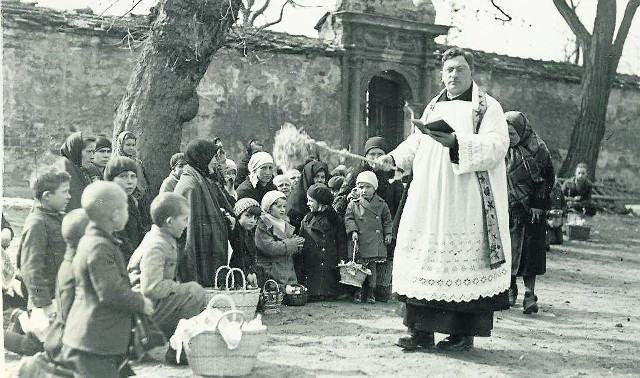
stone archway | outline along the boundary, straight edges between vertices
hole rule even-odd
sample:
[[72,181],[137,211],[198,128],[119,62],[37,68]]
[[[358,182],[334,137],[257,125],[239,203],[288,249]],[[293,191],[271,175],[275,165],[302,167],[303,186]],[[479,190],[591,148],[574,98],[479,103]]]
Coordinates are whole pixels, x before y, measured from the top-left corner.
[[406,133],[405,126],[404,104],[413,100],[414,96],[410,87],[405,77],[397,71],[391,70],[385,70],[374,74],[369,81],[366,89],[364,92],[364,117],[365,137],[380,136],[384,137],[391,149],[395,148],[404,138]]

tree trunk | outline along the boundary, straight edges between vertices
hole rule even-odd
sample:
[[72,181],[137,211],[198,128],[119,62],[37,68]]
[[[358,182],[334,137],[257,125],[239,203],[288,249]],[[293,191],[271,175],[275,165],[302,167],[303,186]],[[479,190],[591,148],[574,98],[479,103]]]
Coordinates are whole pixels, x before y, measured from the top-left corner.
[[578,118],[572,132],[568,154],[563,163],[558,175],[562,177],[568,177],[572,175],[577,164],[581,162],[587,163],[589,167],[589,175],[592,181],[595,177],[595,171],[601,143],[605,129],[607,107],[618,61],[613,62],[611,58],[613,37],[616,24],[616,8],[604,1],[599,1],[590,45],[584,47],[584,72],[582,80],[581,101]]
[[183,124],[197,116],[199,102],[196,89],[211,62],[213,55],[224,43],[227,32],[236,20],[242,0],[159,0],[157,11],[137,62],[114,120],[114,140],[121,131],[130,130],[138,137],[137,144],[138,157],[142,160],[149,180],[149,189],[151,197],[156,194],[162,181],[169,174],[169,158],[180,149]]

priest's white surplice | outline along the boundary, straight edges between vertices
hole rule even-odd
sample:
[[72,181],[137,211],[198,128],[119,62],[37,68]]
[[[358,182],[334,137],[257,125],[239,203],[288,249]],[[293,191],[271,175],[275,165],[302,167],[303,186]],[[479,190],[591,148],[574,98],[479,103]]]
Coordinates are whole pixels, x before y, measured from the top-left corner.
[[[413,170],[413,178],[400,222],[394,257],[393,291],[410,298],[464,302],[495,295],[508,289],[510,283],[511,247],[509,232],[505,157],[509,144],[508,129],[501,106],[496,100],[486,95],[487,109],[477,134],[474,135],[473,112],[478,106],[477,86],[475,84],[471,102],[456,100],[436,103],[427,120],[441,118],[455,129],[459,147],[459,164],[451,163],[449,149],[417,130],[390,153],[398,167]],[[483,221],[482,199],[475,171],[488,171],[494,198],[499,227],[506,263],[495,269],[490,269],[487,234]]]

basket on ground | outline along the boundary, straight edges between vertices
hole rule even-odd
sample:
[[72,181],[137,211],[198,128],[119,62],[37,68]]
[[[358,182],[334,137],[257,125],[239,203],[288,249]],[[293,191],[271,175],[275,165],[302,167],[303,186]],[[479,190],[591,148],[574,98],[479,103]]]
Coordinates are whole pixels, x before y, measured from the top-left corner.
[[[232,268],[228,266],[221,266],[216,270],[214,284],[213,288],[204,288],[206,301],[209,301],[218,294],[225,294],[232,298],[237,309],[243,311],[246,319],[254,319],[256,309],[260,295],[260,289],[247,289],[246,282],[246,278],[244,272],[238,268]],[[218,287],[218,275],[222,269],[227,269],[228,271],[226,275],[225,288]],[[242,288],[238,289],[234,289],[235,283],[233,272],[235,271],[239,271],[242,278]],[[221,307],[216,307],[223,311],[232,309],[226,305],[221,305]]]
[[[205,376],[237,376],[249,374],[257,362],[257,354],[267,338],[266,328],[258,331],[243,331],[241,340],[237,348],[230,350],[215,326],[217,331],[207,331],[194,336],[188,343],[185,348],[190,367],[194,374]],[[209,301],[207,308],[213,308],[216,302],[223,299],[227,302],[224,306],[216,305],[215,308],[228,307],[232,309],[224,313],[223,317],[231,319],[245,321],[244,312],[237,310],[232,298],[223,294],[218,294]]]
[[341,278],[339,282],[344,284],[361,288],[363,283],[367,276],[371,274],[370,270],[365,268],[362,265],[355,262],[355,256],[357,248],[357,243],[358,242],[354,241],[352,260],[338,265],[339,270]]
[[567,237],[571,240],[588,240],[590,235],[590,226],[576,225],[569,224],[567,227]]
[[286,285],[283,300],[283,304],[290,306],[303,306],[307,303],[308,299],[308,289],[304,286],[300,284],[294,284],[292,285]]
[[268,279],[263,286],[263,290],[261,295],[264,305],[264,314],[275,314],[280,313],[280,307],[283,301],[284,296],[284,292],[280,290],[280,288],[277,282],[271,279]]

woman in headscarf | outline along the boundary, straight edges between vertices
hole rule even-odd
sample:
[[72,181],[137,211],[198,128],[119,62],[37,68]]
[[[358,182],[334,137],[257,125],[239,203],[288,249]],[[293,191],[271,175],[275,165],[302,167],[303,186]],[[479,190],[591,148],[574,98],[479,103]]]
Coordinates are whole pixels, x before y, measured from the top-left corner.
[[71,176],[69,193],[71,197],[66,207],[65,212],[81,207],[80,201],[82,193],[85,187],[89,185],[92,181],[90,176],[83,166],[91,163],[91,159],[95,151],[96,138],[90,137],[83,137],[82,131],[78,131],[70,134],[60,149],[60,153],[64,158],[62,168]]
[[303,167],[300,179],[293,189],[291,194],[287,202],[287,215],[291,223],[295,228],[297,233],[299,229],[303,218],[310,210],[307,205],[307,191],[312,184],[317,183],[322,183],[326,185],[330,177],[328,167],[326,163],[316,160],[311,160]]
[[123,156],[131,158],[136,163],[138,182],[135,190],[132,196],[137,200],[139,209],[145,219],[150,219],[149,210],[151,199],[147,194],[148,182],[144,167],[141,160],[136,157],[137,153],[136,147],[137,143],[137,137],[130,131],[125,130],[120,133],[117,138],[115,147],[113,150],[113,156]]
[[178,271],[182,282],[195,281],[206,287],[214,286],[214,279],[217,268],[227,264],[228,250],[227,249],[231,226],[225,212],[232,213],[232,209],[225,196],[222,189],[211,175],[216,173],[220,148],[212,142],[205,140],[193,140],[187,145],[185,155],[186,164],[174,192],[185,197],[190,202],[191,213],[186,230],[182,237],[184,241],[184,253],[181,257],[178,264]]
[[525,290],[523,305],[523,313],[528,314],[538,312],[537,297],[534,292],[536,276],[546,273],[546,242],[545,238],[546,224],[546,218],[545,214],[550,205],[550,193],[554,185],[555,179],[553,165],[546,144],[533,130],[527,118],[521,112],[511,111],[504,114],[509,127],[510,145],[506,158],[509,207],[510,232],[512,244],[512,273],[511,286],[509,292],[509,301],[511,306],[515,305],[517,298],[516,276],[522,276],[524,280]]
[[266,152],[260,151],[252,155],[248,163],[249,175],[237,188],[237,193],[238,199],[245,198],[252,198],[260,203],[266,193],[273,190],[277,190],[276,186],[273,184],[274,166],[274,161],[270,154]]
[[250,172],[248,165],[251,158],[255,153],[259,152],[264,151],[264,147],[260,141],[256,139],[252,139],[247,142],[246,147],[246,153],[240,163],[238,167],[236,181],[236,188],[243,183],[248,176]]

